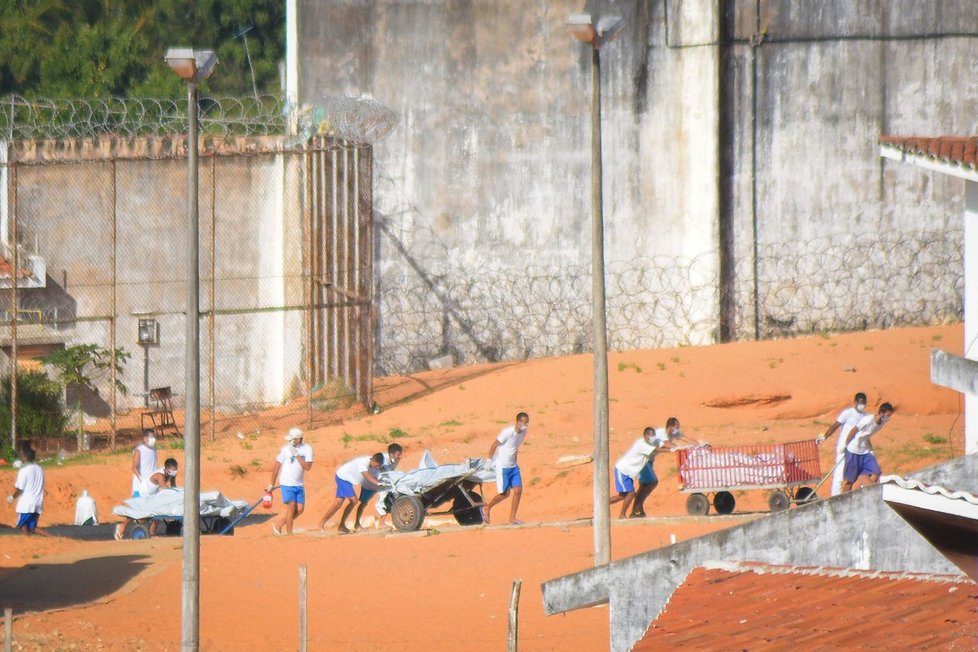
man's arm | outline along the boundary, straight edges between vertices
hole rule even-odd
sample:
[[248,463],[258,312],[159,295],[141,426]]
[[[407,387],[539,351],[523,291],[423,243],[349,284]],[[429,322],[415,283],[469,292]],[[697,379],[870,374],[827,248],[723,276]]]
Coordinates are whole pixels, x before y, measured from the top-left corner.
[[312,466],[312,462],[310,461],[307,462],[304,457],[300,455],[297,449],[293,449],[293,453],[296,460],[305,471],[309,471]]
[[497,440],[494,440],[489,450],[488,457],[490,459],[492,459],[500,443],[497,438]]
[[816,439],[816,443],[819,444],[831,437],[842,425],[840,422],[837,421],[830,425],[827,429],[824,434],[817,438]]
[[133,451],[132,464],[132,471],[135,476],[141,481],[142,479],[140,474],[140,470],[141,454],[138,448]]

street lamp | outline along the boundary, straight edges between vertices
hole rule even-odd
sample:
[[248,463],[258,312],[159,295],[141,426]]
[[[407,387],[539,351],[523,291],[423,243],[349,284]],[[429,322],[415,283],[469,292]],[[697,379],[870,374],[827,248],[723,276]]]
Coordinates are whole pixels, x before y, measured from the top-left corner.
[[200,529],[199,506],[200,484],[200,385],[199,340],[199,259],[198,168],[198,144],[197,131],[198,111],[197,84],[209,77],[218,60],[213,50],[195,50],[191,48],[169,48],[164,58],[171,68],[188,85],[188,203],[187,234],[188,240],[185,366],[185,477],[184,486],[182,596],[182,650],[196,652],[199,648],[199,543]]
[[594,352],[594,436],[593,517],[595,565],[610,564],[610,559],[609,424],[608,371],[603,232],[602,189],[600,66],[600,48],[620,35],[625,23],[619,16],[601,16],[596,19],[586,15],[571,15],[567,21],[568,30],[574,38],[591,46],[592,54],[591,81],[591,113],[592,239],[592,309]]

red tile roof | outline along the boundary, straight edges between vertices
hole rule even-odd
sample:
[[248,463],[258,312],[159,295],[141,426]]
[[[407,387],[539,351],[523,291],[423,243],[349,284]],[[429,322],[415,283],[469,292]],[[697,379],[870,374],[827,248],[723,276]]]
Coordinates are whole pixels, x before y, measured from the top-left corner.
[[644,637],[632,649],[646,651],[677,648],[742,650],[753,649],[801,649],[974,650],[978,641],[978,585],[962,576],[777,566],[742,562],[695,568],[673,595],[664,611],[651,624]]
[[976,161],[976,152],[978,152],[978,137],[909,137],[881,136],[879,140],[880,144],[896,147],[907,154],[928,156],[949,163],[955,163],[972,168],[978,168]]

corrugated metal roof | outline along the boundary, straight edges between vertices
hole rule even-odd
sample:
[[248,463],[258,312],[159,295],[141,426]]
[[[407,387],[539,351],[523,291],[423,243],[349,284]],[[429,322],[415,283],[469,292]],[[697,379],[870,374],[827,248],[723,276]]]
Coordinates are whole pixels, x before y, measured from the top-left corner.
[[962,500],[974,505],[978,505],[978,496],[969,492],[957,490],[950,490],[938,485],[929,485],[915,480],[894,475],[885,475],[880,478],[880,484],[894,484],[904,489],[920,491],[929,495],[938,495],[953,500]]

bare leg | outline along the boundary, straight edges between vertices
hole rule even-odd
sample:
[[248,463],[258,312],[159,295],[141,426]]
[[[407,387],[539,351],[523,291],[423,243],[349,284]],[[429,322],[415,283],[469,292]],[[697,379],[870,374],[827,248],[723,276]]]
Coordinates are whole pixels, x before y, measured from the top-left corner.
[[640,484],[637,493],[636,491],[635,501],[630,515],[633,517],[645,517],[644,506],[646,500],[657,487],[658,482],[653,482]]
[[841,488],[841,492],[843,493],[847,493],[851,491],[853,487],[853,483],[848,481],[843,481]]
[[364,510],[369,502],[369,500],[365,502],[361,500],[358,505],[356,511],[355,516],[354,529],[357,530],[361,529],[361,518]]
[[513,495],[513,499],[511,506],[510,522],[517,522],[517,512],[521,499],[522,487],[512,487],[511,490]]
[[324,529],[327,522],[338,510],[347,499],[337,497],[330,506],[320,521],[319,526],[320,529]]
[[501,494],[497,494],[489,503],[485,505],[484,509],[487,523],[491,509],[496,505],[504,500],[509,496],[510,491],[509,489]]
[[619,518],[622,519],[626,518],[629,512],[629,510],[635,498],[635,494],[633,492],[629,492],[624,496],[622,506],[620,511]]
[[283,520],[283,524],[284,532],[289,535],[293,534],[293,523],[295,518],[299,512],[298,508],[299,504],[296,502],[291,502],[286,504],[286,511]]
[[354,498],[346,499],[348,501],[342,513],[338,530],[345,533],[350,531],[346,524],[347,519],[356,506],[359,501]]

